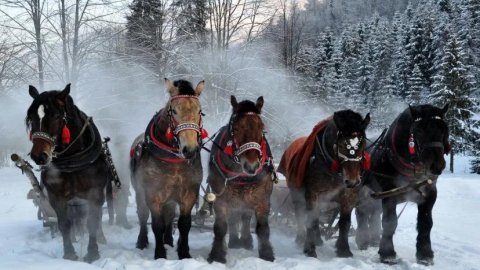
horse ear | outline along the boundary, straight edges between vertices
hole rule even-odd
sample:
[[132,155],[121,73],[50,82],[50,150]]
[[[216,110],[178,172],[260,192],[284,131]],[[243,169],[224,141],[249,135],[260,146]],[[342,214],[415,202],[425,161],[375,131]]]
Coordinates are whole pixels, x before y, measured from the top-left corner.
[[447,112],[449,108],[449,103],[445,104],[445,105],[441,110],[441,111],[444,116]]
[[236,97],[233,95],[231,95],[231,104],[234,112],[236,112],[238,107],[238,103]]
[[371,119],[370,117],[370,113],[367,113],[367,114],[363,120],[362,123],[362,129],[365,130],[366,130],[366,129],[369,124]]
[[67,96],[69,95],[70,91],[71,84],[70,83],[66,85],[66,86],[60,93],[56,95],[56,99],[58,103],[62,106],[64,106],[66,103]]
[[170,80],[166,78],[164,78],[164,82],[165,86],[171,97],[172,97],[178,94],[178,90]]
[[197,96],[201,96],[200,95],[204,89],[205,85],[205,81],[203,80],[199,82],[196,87],[194,91],[195,91],[195,95]]
[[29,95],[34,99],[39,96],[39,92],[38,91],[34,86],[30,85],[29,86]]
[[338,130],[342,129],[340,128],[341,126],[341,122],[337,113],[338,112],[334,112],[333,119],[334,123]]
[[415,107],[412,107],[409,103],[408,107],[409,105],[409,110],[412,117],[412,119],[416,119],[417,117],[417,115]]
[[259,113],[261,113],[262,108],[264,104],[264,100],[263,96],[261,96],[257,99],[256,104],[257,105],[255,105]]

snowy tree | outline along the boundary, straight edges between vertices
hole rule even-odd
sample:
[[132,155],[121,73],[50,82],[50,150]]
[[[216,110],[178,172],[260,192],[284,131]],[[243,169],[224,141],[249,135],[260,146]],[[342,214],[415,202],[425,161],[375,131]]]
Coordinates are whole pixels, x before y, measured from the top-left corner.
[[450,34],[445,50],[443,60],[441,64],[440,72],[434,78],[435,81],[433,86],[435,91],[431,96],[434,104],[442,106],[448,103],[450,108],[446,116],[446,120],[449,126],[453,150],[452,150],[450,162],[450,169],[453,173],[453,157],[455,152],[460,153],[471,150],[473,145],[476,132],[473,128],[474,122],[472,119],[477,110],[476,100],[472,96],[473,76],[467,71],[469,70],[464,61],[465,55],[461,47],[455,34]]

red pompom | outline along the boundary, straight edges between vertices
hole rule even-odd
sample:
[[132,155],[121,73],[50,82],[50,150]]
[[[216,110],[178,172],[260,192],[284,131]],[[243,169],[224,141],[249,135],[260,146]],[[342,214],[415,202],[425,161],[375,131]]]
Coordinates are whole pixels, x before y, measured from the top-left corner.
[[447,143],[449,144],[446,144],[445,149],[445,154],[448,154],[446,155],[450,154],[451,150],[452,149],[451,144]]
[[208,138],[208,133],[206,129],[202,128],[201,131],[201,138],[202,140]]
[[415,142],[414,139],[413,134],[411,134],[409,139],[408,146],[408,150],[411,155],[414,155],[416,152],[415,146]]
[[166,132],[165,135],[166,139],[169,141],[173,140],[174,136],[174,134],[170,127],[169,127]]
[[65,125],[62,130],[62,142],[65,146],[66,145],[70,143],[70,132],[69,128]]
[[135,153],[135,149],[133,148],[131,148],[130,151],[130,156],[131,158],[134,157]]
[[370,154],[366,151],[364,151],[363,160],[363,168],[365,171],[369,171],[371,166],[371,159]]
[[229,143],[224,149],[224,153],[228,155],[233,155],[233,148],[231,143]]
[[338,172],[340,168],[340,164],[339,164],[338,160],[333,160],[331,164],[331,168],[330,168],[332,172]]

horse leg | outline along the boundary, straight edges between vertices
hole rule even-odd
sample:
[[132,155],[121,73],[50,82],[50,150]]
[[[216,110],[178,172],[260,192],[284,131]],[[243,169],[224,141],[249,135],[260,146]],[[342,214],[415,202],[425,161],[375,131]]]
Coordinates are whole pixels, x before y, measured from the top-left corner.
[[424,202],[418,204],[417,231],[418,231],[416,247],[417,251],[416,252],[417,263],[425,265],[433,265],[434,252],[432,251],[430,237],[430,233],[433,225],[432,214],[432,210],[436,200],[437,194],[436,188],[429,193]]
[[305,197],[303,192],[299,189],[290,189],[291,198],[294,206],[295,217],[297,222],[297,230],[295,242],[299,245],[302,245],[305,241],[306,232],[305,227],[305,217],[306,219],[305,210]]
[[382,202],[383,214],[382,221],[382,225],[383,229],[382,236],[380,241],[379,252],[381,262],[388,264],[396,264],[397,262],[396,251],[395,253],[393,242],[393,235],[395,232],[398,222],[396,211],[396,200],[393,198],[385,198]]
[[[101,221],[102,213],[102,206],[104,198],[103,189],[100,189],[98,193],[96,198],[89,198],[89,208],[87,222],[87,226],[89,234],[89,241],[87,250],[87,254],[84,258],[84,261],[90,263],[100,258],[100,255],[98,250],[97,237],[97,233],[99,229]],[[94,193],[94,191],[91,192]]]
[[238,233],[238,225],[240,221],[238,214],[241,212],[238,210],[234,210],[232,209],[229,214],[227,219],[228,225],[228,231],[229,235],[228,248],[236,249],[241,248],[241,244],[240,239]]
[[214,240],[212,246],[208,259],[207,259],[210,264],[214,261],[222,263],[226,263],[226,251],[224,248],[224,239],[228,229],[227,222],[227,215],[228,217],[227,209],[227,205],[223,202],[218,199],[214,205],[215,211],[214,236]]
[[246,212],[242,213],[241,220],[242,221],[241,226],[242,224],[241,231],[241,235],[240,239],[241,245],[244,249],[250,250],[253,249],[253,239],[250,228],[252,213],[249,211],[244,211]]
[[315,241],[316,246],[321,246],[323,245],[323,241],[321,237],[320,222],[318,218],[314,220],[314,225]]
[[374,247],[379,245],[381,233],[381,202],[379,201],[374,201],[372,205],[372,209],[368,224],[369,226],[369,246],[370,246]]
[[157,211],[151,210],[152,218],[152,231],[154,232],[156,244],[155,247],[154,259],[162,258],[166,259],[166,251],[164,245],[164,236],[166,228],[166,221],[160,207],[159,206]]
[[137,214],[139,221],[140,229],[136,244],[137,248],[142,250],[147,247],[148,247],[149,243],[148,238],[148,232],[147,223],[149,216],[149,209],[146,203],[145,196],[143,190],[137,190],[136,188],[136,194]]
[[180,206],[180,216],[178,221],[179,237],[177,244],[177,251],[179,259],[191,258],[189,251],[189,244],[188,238],[192,223],[191,211],[197,201],[198,196],[196,192],[189,192],[185,197],[184,195],[182,202]]
[[176,205],[174,204],[168,204],[163,207],[163,212],[165,217],[166,225],[164,236],[164,243],[172,247],[174,247],[173,230],[173,222],[175,217],[175,213]]
[[345,209],[345,211],[340,211],[340,216],[338,224],[339,226],[339,236],[336,242],[336,251],[337,257],[352,257],[353,255],[350,249],[348,241],[348,237],[349,231],[351,224],[351,215],[352,209]]
[[62,235],[63,242],[64,254],[63,258],[70,260],[77,260],[78,258],[75,252],[71,239],[71,233],[72,221],[68,218],[67,213],[67,202],[64,200],[55,200],[53,195],[49,193],[49,197],[50,203],[54,208],[57,215],[58,227]]
[[361,250],[366,250],[368,247],[370,235],[369,230],[369,223],[368,225],[369,220],[368,216],[370,215],[369,210],[370,210],[368,206],[362,205],[364,206],[360,206],[355,209],[355,213],[358,226],[357,231],[355,236],[355,240],[358,248]]
[[114,221],[114,215],[113,188],[112,184],[113,185],[112,181],[108,180],[106,187],[106,195],[107,207],[109,219],[108,223],[110,224],[108,225],[113,225]]
[[312,198],[311,194],[306,194],[306,234],[304,244],[304,253],[309,257],[317,257],[316,250],[315,240],[316,230],[315,226],[318,224],[318,210],[315,204],[315,200]]
[[255,212],[257,223],[256,227],[256,231],[258,242],[259,257],[264,260],[273,262],[275,258],[274,257],[273,249],[269,239],[270,234],[270,230],[268,220],[269,213],[270,207],[269,201],[265,201],[259,205],[255,208]]

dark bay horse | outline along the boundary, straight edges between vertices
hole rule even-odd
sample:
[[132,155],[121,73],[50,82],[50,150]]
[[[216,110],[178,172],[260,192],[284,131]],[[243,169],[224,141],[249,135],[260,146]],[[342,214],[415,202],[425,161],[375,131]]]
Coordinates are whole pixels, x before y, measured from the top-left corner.
[[[444,119],[448,108],[448,104],[443,108],[439,108],[429,105],[422,105],[409,107],[397,117],[391,125],[388,130],[371,152],[372,167],[366,178],[367,185],[375,191],[384,192],[390,192],[398,187],[405,190],[382,199],[383,212],[382,223],[383,231],[380,243],[379,253],[382,263],[393,264],[398,261],[393,243],[393,235],[396,229],[398,220],[396,210],[396,205],[407,200],[418,204],[416,256],[418,264],[432,265],[434,254],[431,247],[430,234],[433,225],[432,210],[437,197],[436,180],[445,168],[444,154],[448,154],[450,149],[448,127]],[[360,224],[366,221],[361,215],[369,214],[364,211],[358,211],[359,228],[366,227]]]
[[[260,115],[264,102],[263,97],[259,97],[256,102],[245,100],[238,103],[235,96],[231,96],[231,103],[233,111],[228,125],[222,127],[215,138],[210,157],[208,182],[217,198],[214,203],[215,215],[214,231],[215,235],[211,251],[208,258],[209,263],[214,261],[226,263],[226,251],[224,247],[224,239],[228,229],[230,232],[229,246],[251,248],[252,242],[250,231],[250,219],[253,211],[256,217],[256,233],[258,238],[259,258],[269,261],[274,261],[274,253],[269,239],[270,231],[268,221],[270,206],[270,197],[273,187],[273,181],[272,174],[273,170],[272,157],[267,141],[264,135],[264,124]],[[238,219],[236,215],[242,220],[241,236],[238,237],[236,225]]]
[[338,257],[348,257],[353,256],[350,250],[348,242],[348,234],[351,223],[351,213],[357,202],[357,198],[361,185],[361,175],[364,170],[368,170],[369,164],[369,156],[365,150],[366,138],[365,131],[370,121],[369,113],[364,118],[359,114],[350,110],[335,112],[333,116],[318,123],[308,137],[303,137],[296,140],[287,148],[277,170],[287,177],[287,184],[290,190],[298,223],[297,234],[297,242],[304,241],[304,252],[307,256],[316,257],[316,244],[322,244],[318,225],[320,213],[335,211],[340,212],[339,227],[339,237],[336,243],[336,252]]
[[191,258],[189,251],[188,236],[191,226],[191,211],[197,200],[202,177],[202,168],[200,154],[202,139],[206,137],[206,132],[202,126],[202,112],[199,97],[204,88],[204,81],[199,82],[194,90],[190,82],[183,80],[171,81],[165,78],[165,85],[170,97],[165,107],[154,116],[148,125],[145,133],[136,138],[131,151],[131,166],[132,184],[136,192],[137,212],[140,224],[140,231],[137,242],[137,248],[144,249],[148,244],[148,237],[147,222],[150,212],[152,216],[152,229],[154,233],[156,243],[154,259],[166,257],[165,243],[173,246],[172,227],[176,205],[180,206],[180,216],[178,220],[178,227],[180,235],[177,246],[178,259]]
[[74,105],[73,100],[70,96],[70,83],[61,91],[47,91],[40,94],[35,87],[30,86],[29,91],[30,96],[34,99],[27,112],[26,121],[27,128],[30,129],[30,138],[33,144],[30,155],[37,165],[42,166],[41,180],[47,191],[49,200],[57,215],[59,228],[62,233],[65,259],[74,260],[78,259],[70,238],[70,232],[73,220],[68,210],[68,204],[73,201],[86,200],[88,204],[87,226],[89,234],[88,254],[83,259],[88,262],[92,262],[100,257],[97,242],[97,231],[101,225],[102,207],[105,199],[104,190],[109,178],[109,169],[102,151],[102,141],[99,133],[92,119]]

